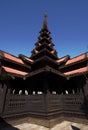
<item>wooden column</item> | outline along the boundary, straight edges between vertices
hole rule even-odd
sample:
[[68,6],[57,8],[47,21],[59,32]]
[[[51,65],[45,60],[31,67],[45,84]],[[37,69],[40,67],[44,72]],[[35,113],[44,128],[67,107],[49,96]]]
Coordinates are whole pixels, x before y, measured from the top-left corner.
[[0,106],[1,110],[0,108],[0,114],[2,114],[4,110],[6,97],[7,91],[7,87],[5,83],[2,87],[3,87],[3,92],[1,96],[0,97],[1,98],[0,101],[1,102]]
[[15,89],[15,93],[13,94],[19,94],[19,89]]
[[83,88],[84,95],[87,96],[88,96],[88,79],[86,79],[86,83]]
[[47,94],[49,91],[49,89],[47,80],[43,80],[43,90],[44,94]]

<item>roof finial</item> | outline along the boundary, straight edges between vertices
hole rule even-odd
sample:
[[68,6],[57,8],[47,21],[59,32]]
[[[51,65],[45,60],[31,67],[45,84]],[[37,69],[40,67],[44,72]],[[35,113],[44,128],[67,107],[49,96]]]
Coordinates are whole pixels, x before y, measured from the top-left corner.
[[47,13],[44,13],[44,19],[43,24],[43,28],[47,28]]
[[47,18],[47,13],[45,11],[44,16],[44,18]]

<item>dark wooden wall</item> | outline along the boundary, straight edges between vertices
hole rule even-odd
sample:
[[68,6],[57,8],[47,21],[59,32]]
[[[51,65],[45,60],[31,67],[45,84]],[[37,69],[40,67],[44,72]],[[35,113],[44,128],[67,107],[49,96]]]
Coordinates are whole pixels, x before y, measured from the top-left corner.
[[21,115],[21,116],[25,114],[26,116],[31,115],[35,117],[37,116],[41,118],[52,118],[62,116],[60,115],[68,116],[68,115],[72,117],[85,117],[86,114],[84,108],[83,109],[84,103],[84,98],[81,94],[77,94],[71,95],[73,94],[65,95],[51,94],[43,95],[45,94],[37,95],[17,95],[7,94],[6,103],[5,101],[5,106],[2,116],[3,114],[3,117],[13,116],[14,118],[14,115]]
[[[3,85],[1,82],[0,86],[0,89],[3,89],[3,91],[0,95],[0,115],[5,118],[9,117],[22,116],[31,116],[43,118],[52,118],[61,116],[72,117],[76,117],[87,118],[88,114],[88,96],[87,91],[88,87],[88,83],[85,79],[84,76],[82,76],[78,77],[72,78],[67,81],[64,80],[64,83],[62,83],[62,80],[54,77],[50,85],[48,78],[43,79],[45,80],[37,79],[39,80],[36,79],[34,83],[33,81],[35,80],[26,80],[28,81],[21,79],[15,79],[11,81],[5,82]],[[25,90],[30,90],[31,88],[31,92],[25,93]],[[24,93],[19,94],[19,92],[20,88],[23,92]],[[72,92],[73,89],[76,90],[74,89],[78,90],[73,93]],[[38,91],[43,91],[43,93],[38,93]],[[59,94],[58,91],[60,88],[61,92]],[[16,90],[14,94],[13,92],[14,88]],[[45,88],[45,92],[47,90],[46,94],[43,89]],[[65,91],[66,89],[68,92],[67,94]],[[33,93],[33,91],[36,91],[36,93]]]

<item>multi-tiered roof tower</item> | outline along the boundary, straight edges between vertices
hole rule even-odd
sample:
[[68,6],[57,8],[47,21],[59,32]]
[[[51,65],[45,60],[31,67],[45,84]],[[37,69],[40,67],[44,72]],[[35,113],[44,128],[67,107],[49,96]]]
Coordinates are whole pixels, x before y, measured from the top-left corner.
[[53,59],[54,60],[58,59],[56,50],[55,50],[53,46],[55,45],[52,43],[52,39],[50,35],[50,33],[47,26],[47,18],[46,20],[47,16],[45,14],[44,19],[43,26],[40,32],[40,34],[38,38],[38,40],[35,45],[36,46],[34,50],[33,49],[31,58],[34,60],[35,60],[41,57],[47,56]]
[[70,118],[72,119],[73,117],[78,118],[87,118],[88,116],[88,54],[87,52],[71,59],[69,55],[67,55],[61,58],[58,58],[57,52],[54,48],[54,45],[51,38],[47,23],[47,16],[45,13],[44,18],[43,25],[41,30],[37,42],[35,43],[35,47],[32,51],[30,57],[24,56],[26,55],[21,54],[17,57],[10,54],[1,50],[0,53],[0,116],[7,119],[7,118],[22,117],[26,116],[27,117],[36,118],[38,121],[38,123],[43,123],[43,125],[50,126],[57,122],[62,117],[67,119]]

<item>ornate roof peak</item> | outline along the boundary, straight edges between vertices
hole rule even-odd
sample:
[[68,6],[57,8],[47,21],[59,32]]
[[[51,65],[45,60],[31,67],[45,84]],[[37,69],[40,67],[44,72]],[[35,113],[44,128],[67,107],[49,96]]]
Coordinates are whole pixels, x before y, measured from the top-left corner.
[[48,28],[47,25],[47,13],[44,13],[44,18],[43,25],[43,29],[47,29]]

